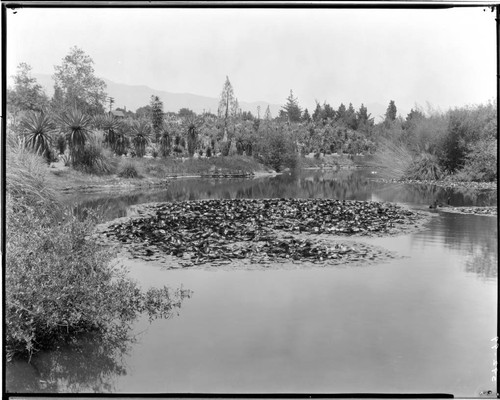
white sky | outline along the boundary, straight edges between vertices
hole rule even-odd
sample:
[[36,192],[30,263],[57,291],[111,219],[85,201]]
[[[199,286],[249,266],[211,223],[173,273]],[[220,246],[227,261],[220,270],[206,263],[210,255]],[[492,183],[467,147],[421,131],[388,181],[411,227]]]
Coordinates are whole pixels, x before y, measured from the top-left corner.
[[97,75],[119,83],[146,85],[159,90],[219,97],[227,74],[240,101],[266,101],[284,105],[291,88],[302,107],[314,108],[315,100],[326,101],[336,109],[341,102],[352,103],[357,109],[362,102],[387,104],[392,98],[396,105],[408,110],[416,104],[424,105],[428,102],[445,110],[452,106],[487,102],[496,96],[496,64],[495,13],[481,7],[438,10],[356,9],[138,9],[19,9],[15,15],[9,9],[7,20],[7,76],[14,74],[17,64],[24,61],[31,65],[34,73],[54,74],[54,65],[59,65],[72,46],[77,45],[93,58]]

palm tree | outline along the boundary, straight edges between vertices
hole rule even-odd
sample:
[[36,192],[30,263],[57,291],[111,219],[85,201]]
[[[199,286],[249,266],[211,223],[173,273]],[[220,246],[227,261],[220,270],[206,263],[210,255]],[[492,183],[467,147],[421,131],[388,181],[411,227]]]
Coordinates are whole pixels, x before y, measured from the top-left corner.
[[73,109],[68,112],[63,114],[60,118],[60,122],[65,133],[70,152],[70,156],[73,163],[78,163],[79,157],[83,152],[85,145],[89,138],[90,121],[90,117],[84,114],[79,109]]
[[151,128],[150,124],[145,120],[139,120],[134,122],[131,128],[132,136],[133,134],[132,141],[137,157],[143,157],[145,154],[146,145],[150,142]]
[[30,112],[21,120],[21,126],[26,137],[26,146],[32,148],[37,153],[49,159],[50,157],[50,148],[52,141],[52,134],[55,130],[55,124],[44,112]]

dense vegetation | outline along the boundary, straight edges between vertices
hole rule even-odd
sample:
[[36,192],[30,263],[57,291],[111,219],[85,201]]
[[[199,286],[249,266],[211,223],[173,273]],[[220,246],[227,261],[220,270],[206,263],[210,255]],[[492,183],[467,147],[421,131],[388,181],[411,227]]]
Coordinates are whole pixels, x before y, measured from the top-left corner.
[[45,184],[47,171],[40,156],[26,150],[25,146],[9,136],[7,150],[7,219],[5,287],[5,340],[8,359],[18,353],[30,356],[37,350],[48,347],[62,340],[70,340],[85,332],[94,331],[107,336],[109,340],[123,340],[127,335],[129,323],[135,319],[139,313],[146,312],[152,317],[167,317],[179,307],[182,298],[189,295],[189,291],[164,288],[153,288],[145,292],[126,276],[126,271],[119,266],[110,264],[112,252],[100,244],[100,240],[91,235],[98,217],[90,213],[85,220],[80,220],[58,203],[52,191]]
[[444,113],[430,110],[426,113],[419,109],[411,110],[405,120],[398,118],[375,127],[379,140],[376,156],[375,164],[383,168],[388,176],[396,179],[435,180],[443,179],[461,181],[497,181],[497,101],[484,105],[472,106],[452,109]]
[[[497,139],[496,102],[492,104],[459,108],[444,113],[431,110],[424,112],[417,107],[404,118],[398,115],[395,102],[391,100],[387,108],[384,121],[376,124],[363,103],[357,111],[352,104],[342,105],[335,109],[327,102],[317,103],[313,113],[302,109],[291,91],[278,116],[273,118],[268,107],[262,116],[259,108],[255,117],[250,111],[242,111],[228,77],[223,85],[217,115],[207,112],[198,115],[185,107],[177,112],[164,112],[161,98],[152,95],[150,103],[134,111],[118,108],[111,114],[113,99],[106,96],[104,82],[94,75],[93,60],[80,49],[75,46],[55,69],[53,97],[49,99],[31,75],[29,65],[21,63],[14,78],[14,87],[8,90],[9,128],[25,140],[26,145],[50,161],[62,158],[75,168],[88,173],[101,174],[118,172],[113,157],[124,155],[141,158],[147,155],[162,158],[247,155],[277,170],[297,165],[300,158],[309,155],[318,158],[330,154],[376,154],[375,164],[393,178],[426,179],[440,179],[448,175],[461,180],[496,180],[496,143]],[[108,98],[110,112],[105,112]],[[123,176],[131,175],[126,171],[122,171]]]

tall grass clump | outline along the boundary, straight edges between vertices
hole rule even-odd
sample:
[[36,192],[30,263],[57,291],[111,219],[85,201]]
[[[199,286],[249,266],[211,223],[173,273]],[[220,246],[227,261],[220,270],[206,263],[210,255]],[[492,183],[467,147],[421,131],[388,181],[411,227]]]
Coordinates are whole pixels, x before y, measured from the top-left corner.
[[47,164],[42,156],[32,152],[24,145],[23,140],[19,141],[10,134],[7,139],[6,166],[6,192],[7,198],[16,199],[16,201],[10,203],[14,211],[21,212],[29,207],[41,213],[56,210],[56,194],[47,184]]
[[413,157],[411,152],[402,142],[392,142],[386,139],[380,141],[377,151],[374,155],[373,159],[369,162],[369,166],[379,169],[379,175],[387,179],[402,179],[406,174],[412,163]]
[[126,337],[130,324],[139,313],[146,312],[152,317],[168,317],[179,307],[182,298],[190,295],[189,291],[179,290],[173,291],[165,287],[144,292],[128,278],[124,269],[110,262],[113,255],[92,233],[99,216],[90,213],[86,219],[80,220],[58,203],[52,191],[47,188],[45,180],[46,165],[41,157],[14,146],[8,141],[7,152],[6,213],[5,298],[5,340],[7,359],[23,354],[30,358],[37,350],[48,348],[57,343],[75,339],[81,334],[92,331],[102,333],[118,340]]
[[440,180],[443,176],[443,172],[438,160],[437,156],[433,155],[429,153],[423,153],[414,159],[409,166],[406,171],[403,177],[404,179],[421,180]]
[[113,156],[110,150],[103,148],[99,142],[95,140],[89,140],[80,151],[78,159],[73,162],[74,168],[82,172],[97,175],[106,175],[113,174],[116,170],[118,162],[116,160]]

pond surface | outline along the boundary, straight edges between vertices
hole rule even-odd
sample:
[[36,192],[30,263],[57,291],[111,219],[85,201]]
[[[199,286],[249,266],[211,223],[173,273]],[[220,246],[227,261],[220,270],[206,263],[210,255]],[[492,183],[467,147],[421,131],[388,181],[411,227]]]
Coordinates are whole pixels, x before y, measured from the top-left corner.
[[[183,302],[178,316],[168,320],[138,320],[133,329],[134,341],[116,348],[89,337],[80,344],[37,354],[30,365],[20,361],[6,365],[7,390],[17,392],[218,393],[447,393],[476,398],[482,390],[497,390],[492,370],[496,357],[495,342],[497,322],[497,274],[498,252],[497,217],[454,214],[436,211],[424,231],[393,237],[356,239],[397,252],[404,257],[372,265],[352,267],[272,268],[266,270],[194,269],[166,270],[159,264],[135,260],[124,260],[132,276],[145,287],[168,285],[193,290],[193,296]],[[496,192],[468,193],[434,187],[382,183],[373,181],[369,170],[351,171],[308,171],[268,178],[220,180],[187,179],[174,181],[167,189],[110,196],[92,194],[78,196],[77,213],[85,207],[100,208],[104,221],[125,216],[130,205],[149,202],[215,198],[274,198],[279,197],[348,199],[398,202],[423,211],[435,200],[458,206],[496,204]]]

